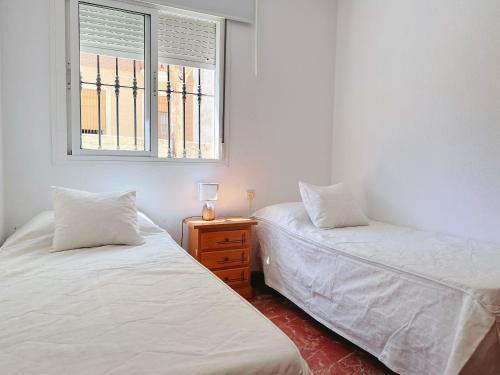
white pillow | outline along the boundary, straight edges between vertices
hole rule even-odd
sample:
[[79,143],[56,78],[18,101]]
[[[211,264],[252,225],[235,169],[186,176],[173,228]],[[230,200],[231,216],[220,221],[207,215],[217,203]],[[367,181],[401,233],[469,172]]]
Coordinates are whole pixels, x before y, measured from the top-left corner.
[[300,193],[307,212],[314,225],[319,228],[335,228],[355,226],[368,225],[369,221],[355,200],[348,188],[342,183],[329,186],[317,186],[309,184],[303,182],[299,182]]
[[49,244],[51,245],[53,241],[54,225],[53,211],[42,211],[19,228],[10,236],[6,239],[2,246],[4,248],[28,241],[40,240],[42,237]]
[[153,222],[147,215],[140,211],[138,211],[138,223],[140,234],[145,236],[155,234],[165,233],[165,230],[164,230]]
[[[11,236],[7,238],[2,247],[6,247],[16,245],[28,241],[46,239],[52,246],[54,234],[54,211],[43,211],[34,217],[15,231]],[[154,223],[149,217],[140,211],[138,211],[138,223],[140,234],[146,236],[156,234],[165,233],[165,231]]]
[[144,238],[139,234],[137,210],[135,200],[136,192],[112,193],[94,193],[58,187],[53,187],[54,222],[55,226],[53,245],[53,251],[58,251],[89,247],[94,247],[108,245],[140,245],[144,243]]

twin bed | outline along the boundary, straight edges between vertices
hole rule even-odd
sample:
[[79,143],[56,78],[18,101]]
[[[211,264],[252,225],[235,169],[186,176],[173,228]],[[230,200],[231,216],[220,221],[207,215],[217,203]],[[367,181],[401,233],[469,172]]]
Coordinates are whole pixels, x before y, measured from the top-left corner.
[[478,242],[461,240],[454,237],[389,225],[373,221],[367,226],[321,230],[312,224],[302,203],[288,203],[271,206],[258,211],[253,216],[260,222],[256,229],[266,284],[284,295],[320,322],[376,356],[390,368],[400,374],[433,375],[463,374],[500,375],[500,247]]
[[0,373],[5,374],[183,374],[190,375],[251,374],[260,375],[283,374],[295,375],[311,373],[294,344],[276,327],[249,304],[180,248],[169,235],[142,215],[139,216],[140,231],[146,242],[140,246],[109,246],[51,253],[53,233],[53,213],[47,212],[38,216],[8,239],[0,251]]
[[[138,246],[111,246],[50,253],[54,230],[53,213],[47,212],[39,215],[9,238],[0,250],[0,365],[2,374],[217,374],[293,375],[310,374],[310,370],[295,346],[283,333],[238,295],[181,249],[170,236],[143,215],[139,215],[139,227],[146,244]],[[500,248],[491,245],[374,222],[370,226],[327,230],[316,229],[309,219],[302,203],[288,203],[268,207],[256,212],[258,245],[267,284],[287,297],[320,322],[376,356],[391,369],[402,374],[428,375],[469,374],[500,375]]]

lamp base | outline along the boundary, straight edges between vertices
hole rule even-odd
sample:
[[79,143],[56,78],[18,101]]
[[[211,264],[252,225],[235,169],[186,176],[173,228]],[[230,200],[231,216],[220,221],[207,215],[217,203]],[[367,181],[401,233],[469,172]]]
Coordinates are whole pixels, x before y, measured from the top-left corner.
[[206,221],[211,221],[215,219],[215,208],[214,204],[210,201],[206,201],[203,206],[202,213],[202,219]]

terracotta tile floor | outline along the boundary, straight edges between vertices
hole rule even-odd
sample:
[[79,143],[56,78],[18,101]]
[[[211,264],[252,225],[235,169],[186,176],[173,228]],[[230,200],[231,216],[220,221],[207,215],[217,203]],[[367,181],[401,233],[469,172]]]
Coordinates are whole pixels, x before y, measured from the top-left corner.
[[249,301],[295,342],[302,355],[315,375],[371,375],[394,374],[375,358],[356,346],[330,330],[310,317],[291,302],[273,290],[264,285],[261,281],[254,282],[255,296]]

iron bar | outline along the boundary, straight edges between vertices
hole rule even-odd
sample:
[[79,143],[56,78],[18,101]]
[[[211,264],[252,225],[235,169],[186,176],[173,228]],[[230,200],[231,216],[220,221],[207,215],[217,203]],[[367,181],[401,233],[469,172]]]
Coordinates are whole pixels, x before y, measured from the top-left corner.
[[167,68],[167,92],[166,90],[167,96],[167,121],[168,143],[168,153],[167,157],[170,158],[172,157],[171,142],[171,97],[172,89],[171,91],[170,70],[170,66],[168,63]]
[[[198,96],[198,94],[197,92],[195,93],[187,91],[186,90],[186,95],[189,96],[189,95]],[[183,92],[181,91],[171,90],[170,93],[175,94],[182,94]],[[201,96],[206,97],[214,97],[214,95],[204,94],[202,92]],[[163,92],[167,93],[168,90],[163,90],[159,89],[158,92]],[[106,86],[104,83],[103,86]],[[127,87],[125,86],[120,86],[123,87]]]
[[186,149],[186,103],[187,95],[186,86],[185,67],[182,67],[182,90],[183,110],[183,158],[186,158],[187,154]]
[[101,117],[101,86],[100,65],[100,57],[101,56],[97,55],[97,67],[96,88],[97,93],[98,109],[98,148],[101,149],[102,147],[102,138]]
[[133,91],[134,112],[134,145],[136,151],[137,149],[137,87],[136,66],[136,61],[134,58],[133,65],[133,87],[132,91]]
[[[112,84],[101,83],[101,86],[110,87],[116,87],[114,86],[116,85]],[[186,91],[186,95],[196,95],[196,97],[199,93],[195,92]],[[82,81],[81,83],[85,85],[95,85],[95,83],[91,82]],[[170,93],[175,94],[182,94],[182,91],[170,90]],[[133,86],[121,85],[119,86],[122,88],[126,88],[131,89],[135,88]],[[204,97],[214,97],[214,95],[206,94],[202,93],[203,98]],[[159,89],[158,92],[163,92],[168,93],[168,89],[165,90]],[[137,90],[142,90],[145,88],[138,86],[137,85]]]
[[118,59],[116,56],[115,61],[115,84],[116,106],[116,131],[117,145],[117,149],[120,149],[120,144],[119,123],[119,101],[120,85],[119,80],[118,63]]
[[199,67],[198,72],[198,91],[197,95],[198,103],[198,158],[202,158],[201,145],[201,102],[202,98],[201,77],[201,70]]
[[[115,84],[111,84],[101,83],[101,86],[110,87],[115,87]],[[133,86],[121,85],[119,86],[122,88],[126,88],[131,89],[135,88]],[[90,85],[95,85],[95,83],[91,82],[82,81],[81,83],[83,84]],[[145,88],[143,87],[137,86],[138,91],[139,90],[143,90]],[[195,93],[189,93],[188,91],[188,94],[192,94],[195,95]],[[161,91],[166,91],[164,90],[158,90]],[[204,95],[207,96],[209,95]],[[181,93],[180,91],[179,93]]]

